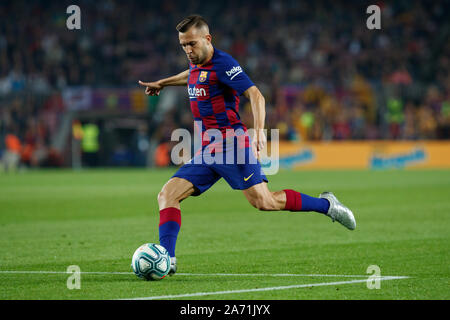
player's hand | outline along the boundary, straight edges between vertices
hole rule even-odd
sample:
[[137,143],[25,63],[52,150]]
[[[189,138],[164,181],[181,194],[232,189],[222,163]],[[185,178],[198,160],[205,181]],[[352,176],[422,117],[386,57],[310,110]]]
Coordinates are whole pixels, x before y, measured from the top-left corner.
[[260,155],[260,152],[265,148],[267,141],[267,139],[263,129],[255,129],[254,132],[253,136],[252,143],[253,150],[257,159],[259,159]]
[[145,92],[146,95],[155,96],[155,95],[158,96],[163,88],[163,87],[158,81],[154,82],[143,82],[139,80],[139,82],[138,82],[141,86],[145,86],[146,87]]

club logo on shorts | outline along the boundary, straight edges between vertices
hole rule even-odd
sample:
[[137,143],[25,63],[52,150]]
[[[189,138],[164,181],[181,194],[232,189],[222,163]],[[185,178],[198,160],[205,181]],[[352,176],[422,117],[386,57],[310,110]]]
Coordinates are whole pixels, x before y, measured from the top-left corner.
[[201,82],[203,82],[207,79],[208,73],[207,71],[201,71],[199,78],[200,83]]

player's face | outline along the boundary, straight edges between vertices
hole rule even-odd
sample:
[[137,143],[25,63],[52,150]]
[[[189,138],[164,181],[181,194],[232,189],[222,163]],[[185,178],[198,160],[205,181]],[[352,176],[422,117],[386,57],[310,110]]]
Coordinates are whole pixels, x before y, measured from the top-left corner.
[[199,29],[195,28],[191,28],[183,33],[179,32],[179,38],[180,44],[185,52],[189,61],[193,64],[201,64],[205,63],[208,55],[208,45],[210,42],[210,35],[206,34]]

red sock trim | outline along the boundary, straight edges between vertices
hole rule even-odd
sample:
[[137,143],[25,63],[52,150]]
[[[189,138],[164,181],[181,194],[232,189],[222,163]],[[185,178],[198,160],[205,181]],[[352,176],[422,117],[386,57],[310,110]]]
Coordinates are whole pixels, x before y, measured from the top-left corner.
[[282,191],[284,191],[286,195],[286,199],[285,210],[296,211],[301,211],[302,205],[302,200],[301,195],[300,193],[290,189],[286,189]]
[[160,210],[160,221],[159,226],[160,226],[167,222],[172,221],[177,222],[181,227],[181,213],[179,209],[173,207],[169,207],[162,210]]

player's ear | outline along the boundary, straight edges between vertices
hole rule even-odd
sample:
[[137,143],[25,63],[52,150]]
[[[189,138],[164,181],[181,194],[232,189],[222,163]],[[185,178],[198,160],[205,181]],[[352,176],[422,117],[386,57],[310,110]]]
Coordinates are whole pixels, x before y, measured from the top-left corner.
[[208,34],[206,35],[205,36],[206,39],[210,44],[212,40],[212,36],[210,34]]

